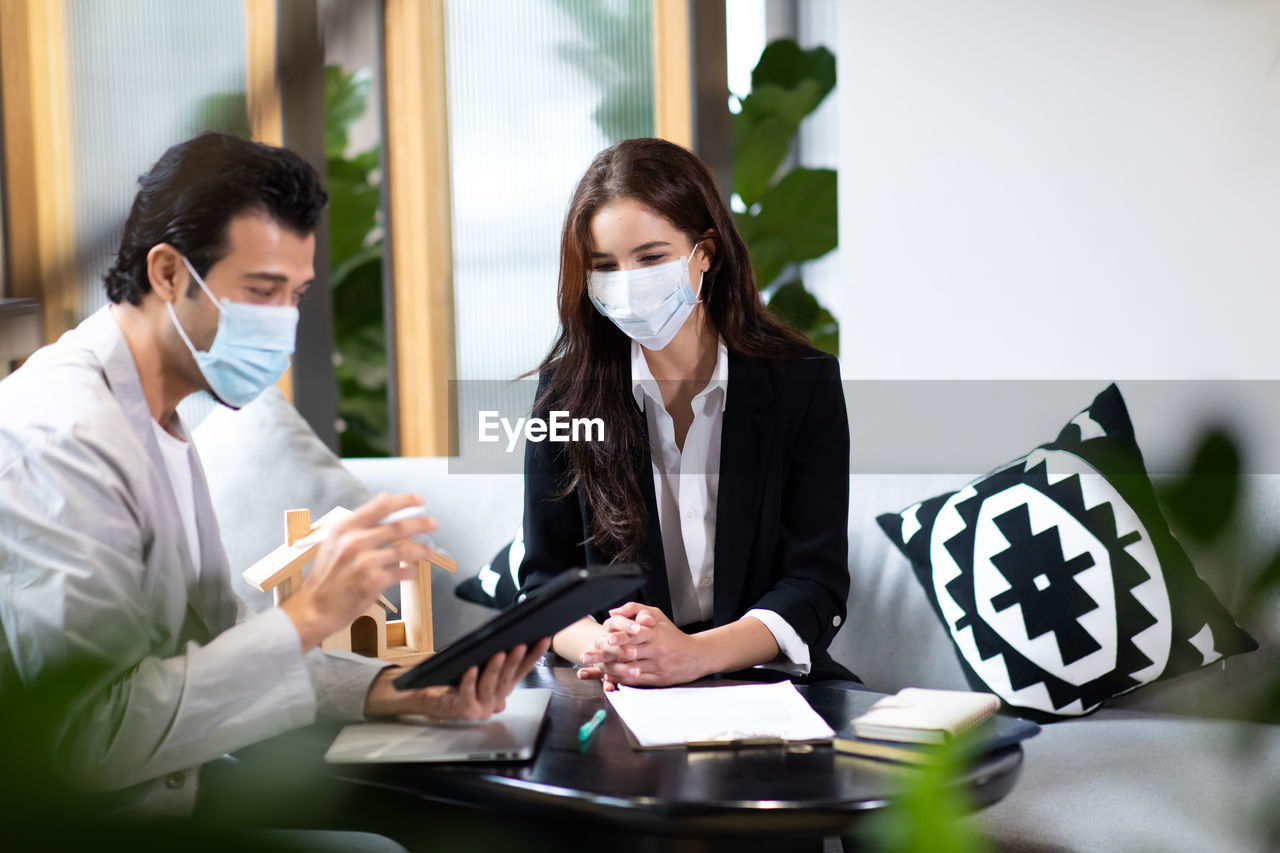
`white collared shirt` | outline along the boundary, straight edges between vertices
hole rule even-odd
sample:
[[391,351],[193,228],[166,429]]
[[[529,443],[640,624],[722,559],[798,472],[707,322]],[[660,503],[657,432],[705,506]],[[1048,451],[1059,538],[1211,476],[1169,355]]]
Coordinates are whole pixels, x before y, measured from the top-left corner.
[[[686,435],[683,450],[676,443],[673,419],[667,410],[657,383],[638,343],[631,342],[631,370],[633,394],[646,419],[657,508],[674,622],[679,625],[712,620],[714,608],[714,550],[722,434],[728,382],[728,353],[723,340],[718,340],[716,362],[709,383],[692,398],[693,420]],[[800,675],[810,671],[810,651],[791,625],[773,610],[754,609],[744,614],[760,620],[772,633],[782,656],[766,665]]]

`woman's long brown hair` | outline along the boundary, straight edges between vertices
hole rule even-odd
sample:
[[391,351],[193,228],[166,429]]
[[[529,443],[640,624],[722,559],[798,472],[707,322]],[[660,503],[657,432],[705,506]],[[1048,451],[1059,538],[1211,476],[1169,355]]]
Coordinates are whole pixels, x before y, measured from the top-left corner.
[[556,498],[562,499],[579,490],[591,520],[590,541],[622,561],[633,560],[646,536],[648,515],[636,472],[644,455],[644,423],[631,391],[629,338],[594,308],[587,295],[591,248],[590,223],[598,211],[616,201],[630,198],[660,215],[688,237],[691,244],[705,235],[713,237],[711,265],[703,277],[701,296],[706,318],[731,353],[752,358],[778,359],[806,340],[772,315],[761,303],[747,249],[729,211],[703,161],[682,147],[658,138],[630,139],[598,153],[575,189],[562,231],[558,296],[560,334],[538,369],[545,381],[535,411],[564,410],[572,417],[601,418],[606,426],[604,440],[565,443],[568,476]]

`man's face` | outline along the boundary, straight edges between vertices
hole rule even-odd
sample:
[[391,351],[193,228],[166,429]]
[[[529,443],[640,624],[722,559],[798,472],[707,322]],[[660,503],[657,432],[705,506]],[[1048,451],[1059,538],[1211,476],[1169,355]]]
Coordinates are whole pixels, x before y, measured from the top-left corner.
[[[208,270],[204,277],[205,283],[218,299],[259,305],[296,306],[312,284],[315,276],[313,262],[315,247],[315,235],[299,236],[260,213],[238,215],[229,222],[227,234],[228,252]],[[189,286],[175,302],[175,310],[197,350],[208,351],[218,328],[219,310],[187,273]]]

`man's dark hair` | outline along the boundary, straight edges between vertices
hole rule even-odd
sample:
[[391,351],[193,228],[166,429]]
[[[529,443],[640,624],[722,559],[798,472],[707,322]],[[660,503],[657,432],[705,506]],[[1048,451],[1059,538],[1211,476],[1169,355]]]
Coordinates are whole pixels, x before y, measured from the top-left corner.
[[135,197],[115,260],[105,276],[106,295],[113,303],[128,302],[137,306],[151,289],[147,274],[147,254],[154,245],[168,242],[185,255],[201,276],[227,253],[227,226],[235,216],[260,212],[281,226],[302,236],[313,233],[328,197],[315,170],[294,152],[250,141],[229,134],[209,132],[169,148],[149,171],[139,178],[140,190]]

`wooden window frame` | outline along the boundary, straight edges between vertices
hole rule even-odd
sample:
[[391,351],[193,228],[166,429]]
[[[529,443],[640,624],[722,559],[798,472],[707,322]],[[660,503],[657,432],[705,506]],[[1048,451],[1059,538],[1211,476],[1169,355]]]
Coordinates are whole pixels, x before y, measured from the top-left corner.
[[[388,326],[392,341],[389,354],[393,447],[403,456],[444,456],[457,454],[457,436],[451,420],[456,416],[456,363],[452,255],[451,195],[445,45],[445,0],[383,0],[385,160],[383,182],[387,215]],[[655,134],[692,149],[695,141],[691,56],[692,8],[688,0],[652,0],[655,91]]]
[[43,317],[43,342],[51,342],[77,323],[80,307],[74,276],[75,224],[73,201],[69,94],[65,42],[64,0],[3,0],[0,4],[0,102],[3,106],[3,140],[7,221],[8,297],[34,299],[41,305]]
[[402,456],[444,456],[457,454],[457,436],[451,427],[456,408],[456,371],[452,252],[451,195],[446,82],[444,0],[385,0],[383,9],[385,158],[383,183],[387,216],[388,323],[394,340],[389,357],[392,420],[396,427],[396,450]]

